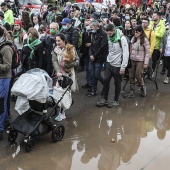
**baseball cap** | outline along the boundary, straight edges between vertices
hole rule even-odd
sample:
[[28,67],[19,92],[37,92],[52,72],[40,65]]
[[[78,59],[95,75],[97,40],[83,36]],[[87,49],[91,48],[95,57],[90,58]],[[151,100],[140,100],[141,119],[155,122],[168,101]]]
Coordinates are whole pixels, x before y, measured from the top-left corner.
[[68,18],[64,18],[61,23],[62,25],[66,25],[67,23],[71,23],[71,20]]

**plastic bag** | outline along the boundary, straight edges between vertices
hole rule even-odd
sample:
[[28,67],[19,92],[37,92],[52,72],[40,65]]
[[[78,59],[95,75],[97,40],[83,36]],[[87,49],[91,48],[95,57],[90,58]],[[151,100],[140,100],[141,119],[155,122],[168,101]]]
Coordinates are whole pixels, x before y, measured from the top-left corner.
[[28,100],[24,97],[18,96],[15,106],[15,109],[20,115],[27,111],[30,107],[29,104]]
[[[65,109],[69,109],[71,107],[72,101],[71,90],[68,90],[63,97],[63,98],[58,105],[60,107]],[[58,99],[59,101],[65,91],[63,88],[57,85],[58,86],[54,86],[53,88],[53,92],[52,96],[57,103]]]

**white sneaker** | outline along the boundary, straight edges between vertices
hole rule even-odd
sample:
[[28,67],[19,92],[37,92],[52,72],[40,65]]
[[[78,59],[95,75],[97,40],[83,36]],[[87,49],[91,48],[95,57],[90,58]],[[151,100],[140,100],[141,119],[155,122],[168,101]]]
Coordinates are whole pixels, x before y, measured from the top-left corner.
[[164,81],[164,84],[168,84],[169,82],[169,78],[167,76]]
[[61,121],[66,118],[65,113],[59,113],[59,115],[54,119],[57,121]]

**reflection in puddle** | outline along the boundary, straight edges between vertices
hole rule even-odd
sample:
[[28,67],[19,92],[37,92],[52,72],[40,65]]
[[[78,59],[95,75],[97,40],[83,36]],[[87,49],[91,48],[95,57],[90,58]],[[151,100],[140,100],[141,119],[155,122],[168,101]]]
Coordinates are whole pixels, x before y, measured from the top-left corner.
[[[151,103],[149,99],[144,99],[140,101],[133,101],[129,104],[114,109],[98,111],[96,113],[96,108],[91,109],[86,113],[77,117],[72,121],[68,122],[66,126],[66,133],[62,141],[54,144],[49,140],[49,136],[45,137],[37,143],[37,148],[31,153],[27,154],[18,146],[16,151],[13,155],[13,161],[11,164],[19,170],[71,170],[141,170],[142,168],[145,170],[169,170],[170,146],[169,147],[170,129],[170,115],[169,96],[165,96],[162,98],[160,97]],[[21,157],[23,161],[16,161]]]

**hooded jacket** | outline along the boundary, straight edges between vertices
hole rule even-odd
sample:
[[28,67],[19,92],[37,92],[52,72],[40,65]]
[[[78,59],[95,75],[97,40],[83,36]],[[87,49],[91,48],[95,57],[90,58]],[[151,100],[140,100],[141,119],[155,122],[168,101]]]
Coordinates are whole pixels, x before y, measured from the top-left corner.
[[148,27],[147,29],[144,29],[145,34],[149,41],[150,47],[150,53],[151,57],[154,50],[156,39],[156,37],[154,31],[151,31],[153,30]]
[[154,31],[156,38],[155,45],[154,49],[159,50],[160,48],[161,39],[162,39],[166,30],[165,24],[163,20],[160,20],[158,24],[154,30],[154,23],[156,22],[152,21],[150,23],[149,29],[150,28]]
[[102,30],[101,26],[96,32],[97,33],[93,33],[92,36],[92,40],[91,45],[89,51],[89,56],[93,55],[93,56],[95,60],[95,62],[100,63],[104,63],[106,61],[108,53],[108,41],[106,32]]
[[8,11],[7,9],[4,13],[4,17],[5,21],[9,23],[10,26],[14,25],[14,22],[13,11],[8,9]]
[[135,38],[132,38],[131,55],[130,57],[132,61],[144,61],[144,64],[148,65],[150,56],[150,47],[149,42],[147,38],[145,38],[145,41],[143,45],[140,45],[140,39],[139,37],[135,43],[133,43],[134,39]]

